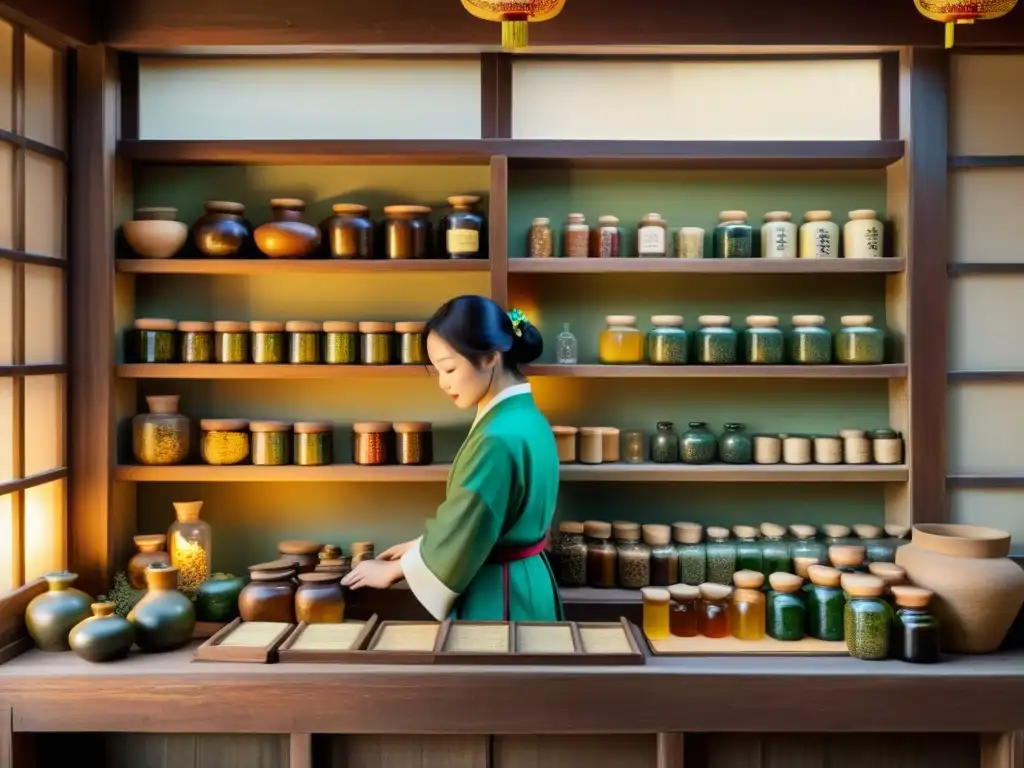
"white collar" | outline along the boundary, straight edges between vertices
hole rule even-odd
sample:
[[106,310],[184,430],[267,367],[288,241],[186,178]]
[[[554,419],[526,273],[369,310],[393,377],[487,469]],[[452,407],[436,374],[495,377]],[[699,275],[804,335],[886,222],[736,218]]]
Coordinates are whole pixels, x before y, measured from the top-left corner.
[[500,392],[494,397],[483,407],[479,409],[472,425],[474,428],[485,415],[502,402],[512,397],[524,394],[529,394],[532,392],[530,383],[522,383],[508,387]]

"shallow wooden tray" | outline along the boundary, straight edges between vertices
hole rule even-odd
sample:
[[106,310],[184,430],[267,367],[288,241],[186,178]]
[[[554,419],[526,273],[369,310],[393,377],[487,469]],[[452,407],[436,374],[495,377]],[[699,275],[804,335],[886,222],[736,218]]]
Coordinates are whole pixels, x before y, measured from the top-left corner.
[[238,618],[225,626],[196,649],[193,661],[245,662],[250,663],[270,663],[276,660],[276,653],[279,647],[296,627],[292,624],[265,623],[261,622],[247,623]]
[[435,661],[444,664],[503,664],[516,663],[515,652],[515,635],[512,622],[488,621],[445,621],[439,639]]
[[730,637],[717,639],[699,636],[690,638],[673,637],[663,640],[646,640],[653,653],[658,656],[769,655],[843,656],[848,655],[846,643],[819,640],[812,638],[789,642],[766,638],[754,641],[745,641]]
[[[368,621],[345,621],[339,624],[311,624],[300,623],[278,650],[278,658],[281,663],[361,663],[363,651],[373,634],[378,622],[377,614],[373,614]],[[313,640],[314,635],[321,635],[322,639]],[[312,644],[306,644],[312,639]]]
[[364,651],[352,654],[350,661],[354,663],[416,664],[432,664],[443,637],[443,623],[428,621],[381,621]]
[[578,663],[594,665],[643,665],[646,661],[646,656],[637,640],[632,624],[626,618],[621,618],[619,622],[581,622],[576,624],[580,646],[580,656],[584,660]]
[[513,632],[515,643],[515,662],[523,664],[584,664],[586,660],[583,654],[578,631],[575,622],[514,622]]
[[205,640],[210,638],[222,629],[227,626],[227,622],[197,622],[192,635],[192,640]]

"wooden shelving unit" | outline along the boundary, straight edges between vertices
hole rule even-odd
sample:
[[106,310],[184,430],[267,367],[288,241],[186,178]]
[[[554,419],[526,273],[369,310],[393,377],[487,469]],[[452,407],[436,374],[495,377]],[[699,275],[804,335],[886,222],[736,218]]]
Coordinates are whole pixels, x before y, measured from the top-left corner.
[[323,275],[357,273],[380,274],[435,272],[486,272],[491,269],[488,260],[444,260],[440,259],[406,260],[257,259],[117,259],[116,266],[117,272],[131,274],[232,275],[248,275],[253,276],[298,274]]

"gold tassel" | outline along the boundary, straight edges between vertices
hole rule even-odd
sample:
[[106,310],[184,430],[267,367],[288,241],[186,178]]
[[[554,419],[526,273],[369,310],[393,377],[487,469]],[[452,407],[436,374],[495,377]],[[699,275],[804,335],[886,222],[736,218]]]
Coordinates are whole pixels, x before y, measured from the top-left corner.
[[502,21],[502,48],[507,51],[513,51],[527,47],[528,41],[528,21]]

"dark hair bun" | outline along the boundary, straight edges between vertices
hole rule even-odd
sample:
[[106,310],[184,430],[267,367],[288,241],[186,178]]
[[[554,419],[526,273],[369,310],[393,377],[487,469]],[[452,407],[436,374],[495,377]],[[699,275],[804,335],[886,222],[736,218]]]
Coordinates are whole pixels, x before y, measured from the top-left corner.
[[511,355],[515,364],[528,364],[538,359],[543,351],[543,338],[539,330],[525,319],[520,325],[521,335],[514,335],[511,350],[506,354]]

